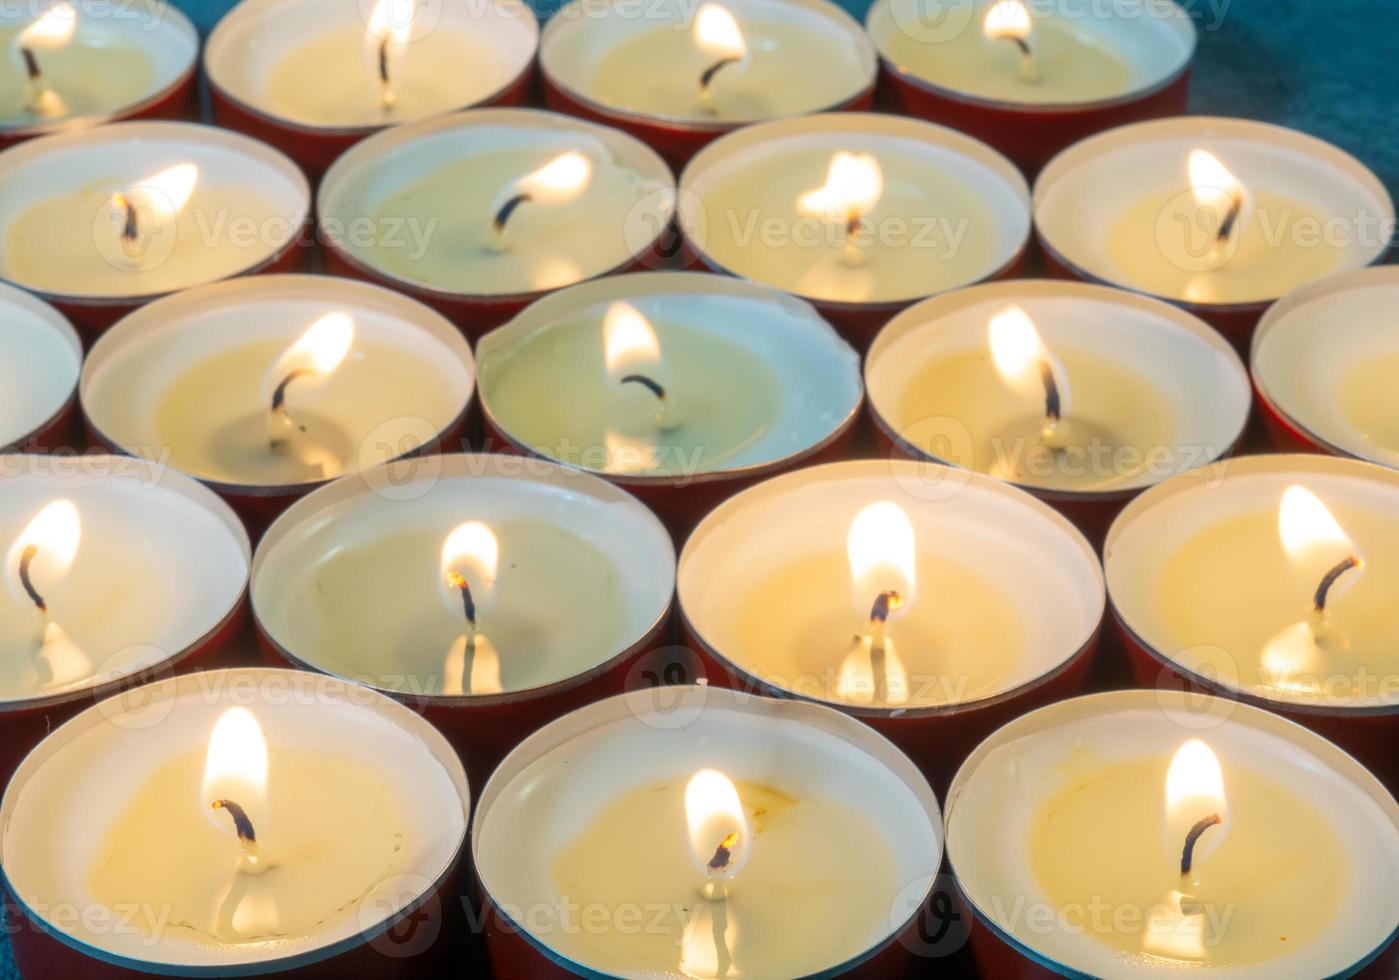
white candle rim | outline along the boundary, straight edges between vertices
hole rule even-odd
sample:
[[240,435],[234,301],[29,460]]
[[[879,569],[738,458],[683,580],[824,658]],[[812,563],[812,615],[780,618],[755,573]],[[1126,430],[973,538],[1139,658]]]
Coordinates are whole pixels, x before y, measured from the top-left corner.
[[[864,371],[867,398],[874,423],[911,457],[951,465],[906,440],[892,421],[895,415],[888,403],[896,394],[881,389],[875,376],[879,358],[888,348],[919,333],[936,330],[940,318],[954,316],[962,307],[993,299],[1029,303],[1038,298],[1078,298],[1104,305],[1120,305],[1153,315],[1219,356],[1237,381],[1242,410],[1229,438],[1208,463],[1231,456],[1243,437],[1251,410],[1252,397],[1247,370],[1237,352],[1213,327],[1183,308],[1148,296],[1096,284],[1059,280],[1018,279],[984,283],[930,297],[897,314],[879,331],[866,354]],[[1105,501],[1130,499],[1147,487],[1169,478],[1148,476],[1144,482],[1103,490],[1063,490],[1005,481],[1040,498],[1055,501]]]
[[1322,436],[1307,422],[1301,418],[1300,406],[1290,405],[1270,384],[1260,353],[1271,332],[1284,329],[1288,318],[1295,312],[1314,303],[1321,304],[1331,297],[1375,287],[1399,287],[1399,265],[1376,265],[1328,277],[1302,285],[1272,305],[1259,322],[1251,341],[1250,374],[1259,398],[1286,422],[1316,444],[1334,455],[1385,465],[1389,464],[1369,454],[1359,445],[1346,446]]
[[[683,546],[677,565],[676,608],[689,634],[729,671],[760,690],[780,691],[784,698],[817,704],[857,717],[915,719],[966,715],[1023,698],[1066,672],[1097,641],[1107,608],[1107,595],[1102,566],[1096,551],[1079,530],[1054,508],[1019,488],[985,475],[940,464],[895,460],[851,460],[808,467],[771,478],[732,496],[712,510],[696,527]],[[765,494],[772,494],[788,485],[797,490],[825,479],[855,479],[871,476],[891,479],[891,487],[902,476],[916,483],[931,468],[943,472],[945,480],[961,483],[960,493],[975,492],[1014,501],[1061,534],[1075,548],[1093,574],[1095,601],[1089,627],[1078,643],[1066,647],[1061,658],[1019,685],[975,700],[920,706],[879,706],[863,705],[803,691],[788,691],[737,661],[706,636],[703,626],[686,606],[686,567],[706,545],[705,536],[714,529],[721,528],[729,514]]]
[[[254,622],[261,634],[292,662],[305,665],[307,671],[340,678],[390,696],[422,704],[460,707],[489,706],[541,699],[578,687],[624,662],[662,632],[674,604],[675,552],[671,537],[654,514],[631,493],[596,475],[537,458],[487,452],[419,456],[361,471],[354,480],[336,480],[306,495],[281,514],[261,537],[251,563],[249,593]],[[629,508],[629,517],[648,532],[657,546],[665,600],[655,609],[643,630],[611,655],[579,672],[546,684],[494,694],[428,694],[395,690],[367,677],[344,677],[292,650],[277,637],[265,609],[259,612],[258,585],[270,557],[299,527],[376,496],[376,485],[401,493],[419,478],[434,485],[450,480],[467,481],[480,476],[546,483],[571,496],[583,494]],[[414,469],[413,477],[405,479],[404,467]],[[390,495],[383,503],[395,503]]]
[[1052,118],[1056,116],[1088,111],[1109,110],[1147,99],[1171,87],[1190,71],[1198,48],[1199,32],[1190,14],[1175,0],[1165,0],[1174,11],[1169,18],[1185,45],[1180,62],[1172,68],[1131,91],[1110,98],[1046,103],[1024,102],[987,97],[937,84],[900,65],[888,52],[887,32],[880,27],[886,21],[895,22],[891,11],[896,0],[875,0],[866,14],[865,25],[879,55],[881,66],[892,76],[902,82],[959,103]]
[[131,692],[115,695],[90,707],[50,732],[17,768],[0,801],[0,852],[2,852],[23,785],[46,761],[89,730],[112,724],[112,712],[132,703],[144,711],[159,698],[175,699],[194,689],[202,694],[254,681],[261,686],[279,677],[291,690],[308,690],[313,695],[377,714],[419,740],[450,780],[462,804],[463,834],[450,859],[416,899],[384,918],[330,944],[290,955],[261,959],[233,958],[206,966],[150,960],[134,961],[87,944],[45,921],[41,913],[29,907],[7,871],[0,872],[29,922],[42,924],[46,935],[91,959],[145,973],[153,964],[191,976],[250,976],[282,973],[317,963],[369,942],[412,913],[451,879],[464,851],[472,810],[471,788],[461,761],[443,735],[421,716],[386,695],[338,678],[289,669],[250,667],[207,671],[158,680],[138,689],[139,699]]
[[[287,218],[286,241],[264,243],[264,254],[246,267],[216,281],[254,275],[301,246],[301,237],[311,216],[311,185],[299,167],[284,153],[253,138],[218,127],[191,122],[138,120],[120,122],[35,138],[0,151],[0,180],[5,179],[7,170],[41,165],[45,153],[87,152],[99,157],[103,143],[150,141],[156,144],[185,143],[196,160],[201,149],[213,147],[222,152],[241,154],[279,172],[285,184],[281,191],[295,197],[297,207]],[[9,282],[55,304],[70,308],[137,307],[182,289],[106,296],[27,287],[19,281],[0,278],[0,283]],[[203,281],[183,288],[209,284]]]
[[[1227,713],[1230,722],[1239,721],[1303,748],[1345,776],[1386,814],[1399,833],[1399,804],[1377,777],[1343,750],[1320,735],[1276,713],[1255,706],[1208,697],[1209,705],[1198,695],[1187,691],[1138,689],[1100,692],[1072,698],[1030,711],[1002,726],[973,749],[949,784],[944,819],[947,864],[961,894],[972,907],[980,925],[991,929],[1014,950],[1064,976],[1082,976],[1072,968],[1053,962],[1015,936],[1008,936],[957,873],[953,825],[959,799],[975,778],[979,766],[999,747],[1052,729],[1066,722],[1137,708],[1181,718],[1181,731],[1187,732],[1199,727],[1199,719]],[[1359,968],[1383,951],[1399,932],[1399,924],[1391,935],[1353,965]]]
[[[783,308],[795,316],[809,321],[816,341],[830,346],[832,360],[846,360],[855,374],[851,400],[829,431],[819,440],[779,457],[742,466],[727,466],[691,474],[634,474],[579,467],[622,486],[654,487],[674,485],[688,486],[730,480],[745,480],[777,472],[820,452],[841,436],[856,422],[866,392],[859,374],[859,355],[809,302],[759,283],[697,271],[627,273],[586,281],[541,297],[510,321],[486,334],[477,343],[477,361],[484,365],[499,350],[547,330],[580,309],[615,300],[693,293],[721,294]],[[483,386],[479,394],[485,420],[514,445],[533,454],[539,452],[516,437],[493,410]]]
[[[455,353],[468,376],[457,413],[434,433],[434,441],[458,428],[469,414],[476,391],[476,366],[470,347],[459,330],[440,313],[414,298],[373,283],[324,275],[290,273],[236,277],[170,294],[132,311],[98,337],[83,363],[78,390],[83,418],[96,439],[114,452],[133,456],[136,450],[112,436],[92,401],[92,391],[104,369],[121,357],[122,345],[144,340],[157,343],[179,332],[207,309],[240,299],[248,303],[277,301],[288,296],[313,296],[330,308],[341,308],[355,303],[397,316],[406,330],[421,330]],[[218,493],[232,496],[265,498],[299,496],[336,478],[281,484],[251,484],[191,477]],[[395,455],[394,461],[423,452],[420,446]],[[352,476],[362,472],[357,465],[343,474]]]
[[[1171,645],[1143,635],[1122,608],[1121,599],[1113,597],[1115,581],[1119,598],[1123,592],[1122,577],[1132,570],[1113,560],[1120,540],[1134,521],[1149,520],[1149,510],[1164,500],[1193,492],[1216,477],[1208,466],[1177,475],[1143,492],[1125,506],[1111,525],[1104,542],[1104,571],[1109,606],[1117,622],[1155,659],[1190,678],[1196,684],[1249,705],[1297,715],[1340,717],[1399,717],[1399,701],[1389,704],[1336,705],[1279,696],[1281,691],[1269,688],[1270,695],[1229,684],[1222,679],[1203,676],[1165,651]],[[1303,453],[1288,454],[1268,454],[1239,456],[1229,462],[1223,481],[1256,475],[1311,474],[1339,476],[1378,482],[1399,490],[1399,471],[1354,458]]]
[[84,357],[81,338],[67,317],[49,303],[22,289],[0,281],[0,311],[9,308],[25,314],[27,320],[41,331],[50,330],[73,354],[72,366],[75,370],[71,384],[65,382],[66,394],[63,400],[49,411],[44,420],[27,432],[16,434],[16,438],[0,444],[0,452],[11,452],[27,443],[29,439],[48,428],[70,409],[76,402]]
[[[878,80],[879,65],[874,46],[863,26],[844,9],[830,0],[787,0],[791,4],[825,17],[848,32],[849,38],[865,66],[865,76],[859,88],[831,104],[796,113],[751,120],[713,121],[689,117],[624,109],[599,100],[577,86],[563,81],[550,67],[550,51],[567,37],[566,31],[583,31],[590,22],[598,20],[599,8],[595,0],[569,0],[545,25],[540,35],[538,61],[541,77],[545,84],[565,94],[568,98],[616,125],[655,124],[691,133],[716,135],[759,122],[817,113],[836,111],[859,101],[873,91]],[[611,0],[603,11],[625,6],[625,0]],[[735,6],[732,0],[726,6]]]
[[[201,508],[217,523],[223,525],[243,559],[236,594],[230,606],[198,636],[190,638],[182,647],[155,663],[128,670],[101,672],[54,693],[34,698],[0,699],[0,717],[11,711],[25,711],[103,695],[129,685],[132,678],[169,669],[203,646],[227,626],[247,600],[253,557],[252,544],[243,522],[226,502],[197,481],[150,461],[122,455],[104,454],[85,454],[71,461],[71,465],[88,470],[95,478],[108,480],[137,479],[159,490],[185,498]],[[16,453],[0,455],[0,472],[21,474],[53,468],[53,458],[45,455]],[[25,480],[25,475],[0,477],[4,480]]]
[[[852,143],[870,149],[870,142],[884,136],[926,144],[967,158],[998,180],[1023,207],[1014,217],[1025,221],[1011,248],[998,255],[995,265],[973,282],[962,283],[962,287],[998,278],[1024,258],[1033,232],[1031,188],[1020,170],[991,145],[955,129],[918,119],[871,112],[840,112],[783,118],[745,126],[722,135],[699,151],[682,170],[678,179],[678,197],[675,217],[686,238],[686,243],[710,271],[763,285],[767,285],[734,269],[727,268],[712,257],[690,229],[705,226],[704,195],[695,188],[715,171],[743,166],[745,156],[764,149],[773,150],[787,139],[799,142],[812,135],[848,134]],[[867,301],[833,300],[782,290],[821,309],[846,312],[886,310],[892,313],[931,295],[926,293],[891,299]]]
[[[53,122],[38,122],[23,126],[0,126],[0,134],[21,139],[84,130],[95,126],[138,117],[192,81],[198,65],[200,46],[198,32],[186,14],[172,5],[146,0],[134,0],[139,5],[143,4],[151,8],[150,16],[159,16],[158,28],[164,28],[167,21],[174,29],[164,32],[171,38],[187,42],[188,52],[180,57],[184,66],[169,82],[138,100],[102,113],[66,118]],[[79,31],[87,10],[81,2],[75,2],[79,17]],[[106,23],[121,23],[122,17],[108,17]],[[27,14],[33,9],[26,3],[20,8]],[[134,32],[137,37],[147,33],[142,29]]]
[[[928,817],[939,865],[945,854],[945,827],[943,811],[927,779],[902,750],[874,729],[829,706],[800,700],[766,697],[702,684],[665,687],[644,687],[594,702],[550,722],[517,745],[497,767],[478,796],[469,833],[472,861],[481,870],[477,849],[492,808],[509,784],[532,764],[565,747],[576,738],[609,725],[643,718],[648,713],[670,718],[711,707],[773,720],[782,724],[796,723],[832,735],[863,751],[898,777],[915,797]],[[920,913],[937,884],[933,878],[914,912],[878,944],[820,975],[835,976],[867,960],[898,937]],[[533,935],[524,924],[513,921],[516,933],[552,960],[592,975],[588,968],[574,963]],[[483,897],[508,919],[484,871],[477,870]]]
[[[351,125],[318,125],[282,116],[258,104],[227,83],[218,67],[223,46],[229,43],[228,37],[247,22],[275,13],[278,8],[295,4],[300,0],[240,0],[212,29],[204,46],[200,61],[212,92],[251,116],[280,129],[316,136],[358,137],[404,123]],[[527,76],[535,63],[540,39],[540,24],[532,9],[522,0],[487,0],[486,6],[492,13],[506,19],[517,19],[530,36],[529,55],[518,65],[507,71],[508,79],[494,90],[457,109],[489,105]],[[466,0],[465,4],[478,16],[483,8],[479,0]]]
[[[1036,238],[1043,249],[1056,262],[1084,281],[1142,294],[1203,314],[1261,313],[1281,296],[1254,300],[1223,302],[1193,301],[1155,293],[1091,272],[1081,260],[1054,238],[1054,226],[1043,219],[1047,201],[1058,181],[1070,179],[1077,165],[1152,138],[1197,137],[1205,133],[1279,145],[1338,168],[1379,203],[1392,228],[1396,215],[1394,201],[1384,183],[1361,159],[1321,139],[1284,126],[1231,117],[1207,116],[1179,116],[1124,125],[1089,137],[1062,150],[1045,165],[1033,185],[1032,211]],[[1361,267],[1371,267],[1383,262],[1388,252],[1388,243],[1376,250]]]
[[409,278],[367,262],[343,245],[325,225],[326,219],[337,213],[330,205],[340,185],[380,166],[390,153],[420,138],[477,126],[511,126],[544,131],[571,131],[590,136],[618,153],[619,161],[633,166],[637,173],[670,193],[655,216],[653,236],[618,265],[586,276],[579,283],[616,274],[629,268],[666,236],[675,213],[675,177],[669,166],[654,149],[630,134],[601,124],[545,110],[523,108],[485,107],[441,115],[380,130],[342,154],[323,176],[316,195],[317,237],[344,263],[366,275],[391,282],[431,301],[446,303],[466,301],[502,305],[526,304],[563,286],[509,294],[458,292]]

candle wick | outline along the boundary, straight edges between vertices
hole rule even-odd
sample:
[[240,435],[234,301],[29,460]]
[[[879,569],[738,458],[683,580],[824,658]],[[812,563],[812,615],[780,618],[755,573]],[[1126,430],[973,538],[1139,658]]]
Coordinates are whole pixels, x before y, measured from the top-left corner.
[[121,239],[127,243],[134,243],[138,241],[140,232],[138,211],[133,201],[124,194],[119,192],[113,195],[113,203],[123,211],[123,224],[121,232]]
[[379,44],[377,62],[382,91],[382,103],[385,109],[392,108],[395,103],[395,97],[391,87],[390,58],[389,54],[390,42],[390,37],[382,37]]
[[493,217],[492,226],[499,240],[503,242],[507,232],[507,225],[516,210],[523,204],[532,200],[532,196],[526,192],[521,192],[513,195],[502,204]]
[[739,835],[736,831],[728,834],[721,840],[706,867],[706,872],[711,876],[722,873],[732,863],[733,849],[738,845]]
[[872,630],[876,627],[882,629],[887,622],[891,612],[901,607],[903,602],[901,594],[897,591],[892,590],[880,593],[876,598],[872,606],[869,619]]
[[28,79],[34,83],[39,83],[42,79],[42,73],[36,56],[32,48],[25,46],[21,46],[19,50],[25,65]]
[[1045,392],[1045,419],[1053,424],[1061,421],[1062,401],[1059,385],[1051,362],[1047,360],[1042,360],[1039,365],[1042,384]]
[[1328,570],[1319,583],[1314,596],[1314,612],[1323,614],[1326,610],[1329,593],[1340,577],[1350,570],[1360,568],[1363,563],[1361,559],[1351,554]]
[[642,374],[630,374],[620,379],[620,384],[636,383],[650,391],[658,400],[664,401],[668,398],[665,388],[654,380]]
[[1002,39],[1011,42],[1018,50],[1020,55],[1019,74],[1022,81],[1033,83],[1039,81],[1039,74],[1033,51],[1027,38],[1017,36],[1013,34],[1002,35]]
[[1216,238],[1217,242],[1222,243],[1227,242],[1232,236],[1242,212],[1243,202],[1242,196],[1236,193],[1231,195],[1230,206],[1219,226]]
[[270,439],[271,448],[275,451],[279,451],[285,446],[286,440],[277,433],[294,428],[300,428],[303,432],[305,427],[298,427],[291,416],[286,403],[286,396],[289,385],[300,378],[313,375],[314,371],[303,367],[289,372],[278,384],[271,395],[270,411],[274,432]]
[[1182,877],[1189,875],[1193,865],[1194,849],[1200,837],[1211,827],[1222,824],[1222,817],[1217,814],[1213,814],[1200,820],[1191,827],[1186,836],[1180,863],[1180,873]]
[[477,609],[468,583],[464,576],[456,572],[448,572],[447,579],[449,586],[460,591],[464,617],[469,628],[474,633],[477,626]]
[[702,99],[707,101],[711,95],[711,89],[715,76],[724,68],[741,60],[740,56],[729,56],[720,59],[704,70],[700,76],[699,83]]
[[37,544],[29,544],[22,551],[18,565],[18,573],[21,584],[25,592],[40,612],[47,614],[48,608],[46,601],[33,584],[31,576],[31,564],[39,549]]

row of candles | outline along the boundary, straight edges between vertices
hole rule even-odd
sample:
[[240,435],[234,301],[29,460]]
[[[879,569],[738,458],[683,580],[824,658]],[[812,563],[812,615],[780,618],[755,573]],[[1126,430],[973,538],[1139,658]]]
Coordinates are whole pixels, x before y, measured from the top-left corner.
[[[55,303],[5,290],[6,324],[30,368],[6,388],[18,422],[0,443],[29,442],[77,399],[96,439],[123,454],[76,465],[16,455],[2,484],[8,615],[4,871],[28,926],[14,934],[20,965],[36,975],[404,971],[381,952],[395,927],[457,902],[453,877],[467,847],[487,904],[487,945],[498,975],[799,976],[838,968],[906,972],[945,855],[984,969],[1150,974],[1192,965],[1297,978],[1345,973],[1380,955],[1394,934],[1399,815],[1394,799],[1390,541],[1399,477],[1366,461],[1285,455],[1229,463],[1251,405],[1244,363],[1191,309],[1253,353],[1253,381],[1280,438],[1392,463],[1382,322],[1395,279],[1379,269],[1394,205],[1363,165],[1314,139],[1239,121],[1174,119],[1115,130],[1076,145],[1043,171],[1033,196],[1016,166],[974,139],[913,119],[840,113],[737,126],[801,112],[867,106],[881,60],[897,105],[984,137],[1030,173],[1079,136],[1180,109],[1194,40],[1188,16],[1098,18],[1070,31],[1014,2],[979,5],[971,29],[923,18],[915,3],[877,3],[865,32],[827,4],[710,4],[655,20],[576,10],[539,33],[523,6],[428,7],[246,1],[213,34],[203,58],[219,120],[289,152],[203,126],[135,123],[38,139],[0,154],[6,278]],[[159,19],[160,55],[63,3],[15,32],[26,87],[9,129],[25,136],[75,117],[170,111],[188,90],[198,45],[176,14]],[[1199,682],[1229,700],[1127,691],[1078,698],[1108,609],[1142,683]],[[274,670],[187,674],[74,713],[127,684],[209,664],[236,636],[248,605]],[[235,274],[290,268],[313,201],[298,165],[321,180],[314,213],[334,270],[374,281]],[[551,105],[626,131],[537,112],[488,109],[406,123],[339,154],[375,129],[472,103],[519,101],[537,51]],[[958,289],[1014,270],[1033,231],[1060,271],[1157,295],[1177,305],[1083,284],[1018,281]],[[616,695],[666,659],[673,620],[709,685]],[[794,467],[837,456],[865,399],[879,433],[909,461]],[[742,277],[604,274],[652,262],[674,217],[695,263]],[[488,434],[535,457],[411,455],[459,441],[477,388]],[[1281,216],[1320,227],[1341,215],[1379,230],[1316,243],[1274,234]],[[750,215],[822,230],[818,244],[744,236]],[[1098,904],[1145,917],[1137,927],[1094,928],[1074,916]],[[944,236],[939,252],[888,239],[895,222]],[[585,929],[537,915],[569,904],[606,915]],[[125,929],[63,915],[72,907],[128,910]],[[378,235],[431,223],[417,253]],[[85,58],[124,83],[84,89]],[[640,902],[654,929],[613,920]],[[87,358],[64,313],[98,339]],[[245,527],[276,517],[254,551]],[[672,539],[700,521],[677,561]]]

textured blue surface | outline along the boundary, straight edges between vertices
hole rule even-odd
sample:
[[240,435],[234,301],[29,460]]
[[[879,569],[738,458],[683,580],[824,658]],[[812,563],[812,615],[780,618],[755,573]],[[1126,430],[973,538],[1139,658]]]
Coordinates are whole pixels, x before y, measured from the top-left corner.
[[[1380,175],[1393,196],[1399,197],[1399,124],[1395,124],[1393,50],[1395,8],[1385,0],[1181,0],[1196,16],[1201,29],[1201,44],[1194,71],[1191,106],[1193,112],[1250,118],[1289,126],[1328,140],[1356,155]],[[231,5],[227,0],[175,0],[206,33]],[[7,943],[0,937],[0,977],[15,978]],[[861,19],[868,5],[866,0],[843,0],[842,5]],[[558,8],[556,0],[535,3],[542,15]]]

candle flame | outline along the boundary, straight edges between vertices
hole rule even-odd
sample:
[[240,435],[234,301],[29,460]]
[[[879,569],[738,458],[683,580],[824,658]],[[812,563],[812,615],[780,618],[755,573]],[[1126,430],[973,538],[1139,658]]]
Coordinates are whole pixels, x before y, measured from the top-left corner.
[[405,44],[410,38],[417,6],[417,0],[378,0],[369,17],[367,34],[371,42],[377,44],[385,42],[397,46]]
[[300,381],[323,381],[341,365],[353,344],[355,325],[353,320],[347,313],[336,312],[325,315],[316,321],[281,355],[263,377],[263,403],[271,400],[277,388],[293,375]]
[[603,326],[606,365],[609,373],[615,378],[641,368],[652,367],[660,362],[661,356],[659,341],[653,328],[645,316],[633,306],[624,302],[616,302],[611,305],[605,314]]
[[988,39],[997,40],[1014,39],[1023,41],[1029,38],[1032,28],[1032,23],[1028,9],[1018,0],[1001,0],[989,8],[983,22],[983,32]]
[[731,879],[739,873],[748,860],[751,849],[751,832],[736,786],[725,774],[713,769],[703,769],[693,775],[685,789],[685,808],[688,825],[691,857],[696,868],[709,879]]
[[1191,829],[1204,818],[1217,815],[1224,824],[1203,834],[1193,848],[1196,863],[1219,843],[1227,826],[1227,805],[1222,770],[1218,757],[1206,743],[1199,739],[1189,739],[1181,745],[1172,759],[1165,780],[1166,843],[1173,860],[1179,859],[1184,842]]
[[1244,219],[1249,200],[1246,188],[1216,156],[1202,148],[1189,153],[1188,170],[1193,195],[1198,207],[1212,209],[1218,216],[1217,234],[1222,239],[1233,238]]
[[916,582],[916,538],[911,520],[905,510],[894,502],[880,501],[867,506],[857,514],[850,526],[847,539],[847,550],[852,582],[852,594],[860,614],[868,615],[874,602],[881,594],[890,593],[897,594],[897,600],[889,603],[889,614],[891,618],[900,610],[907,609],[914,597]]
[[463,584],[470,591],[471,597],[478,610],[493,596],[499,561],[499,544],[496,535],[486,524],[478,521],[470,521],[459,525],[448,534],[441,548],[440,573],[443,599],[454,614],[460,616],[463,612]]
[[1068,414],[1068,384],[1062,367],[1048,349],[1029,315],[1019,306],[1011,305],[991,318],[988,328],[988,340],[994,365],[1000,377],[1009,388],[1029,398],[1043,398],[1045,393],[1043,371],[1046,364],[1052,373],[1060,402],[1060,414]]
[[1290,485],[1284,491],[1278,513],[1278,531],[1285,552],[1294,562],[1310,564],[1315,561],[1329,566],[1355,552],[1355,546],[1332,513],[1314,493],[1299,485]]
[[798,207],[804,214],[847,222],[857,221],[867,215],[879,201],[883,192],[883,177],[879,161],[872,155],[839,151],[831,158],[825,185],[801,194],[798,200]]
[[71,567],[81,541],[81,520],[76,506],[70,500],[60,499],[48,503],[30,521],[12,543],[6,561],[6,583],[13,597],[20,603],[32,606],[33,600],[25,588],[20,569],[26,553],[33,549],[28,564],[28,577],[35,587],[41,591],[61,580]]
[[134,212],[143,225],[160,225],[177,217],[188,203],[198,182],[199,170],[195,164],[183,163],[171,167],[113,195],[109,203],[121,213]]
[[569,151],[555,157],[542,167],[520,179],[516,186],[519,193],[526,194],[536,202],[557,204],[569,202],[583,192],[591,178],[592,167],[588,157],[579,151]]
[[227,800],[235,802],[247,812],[255,828],[260,830],[266,804],[269,763],[266,738],[255,716],[246,707],[230,707],[221,714],[211,733],[207,750],[202,787],[202,809],[221,827],[227,827],[227,818],[210,809],[216,801]]
[[746,54],[746,43],[739,25],[730,11],[719,4],[707,3],[700,8],[694,21],[693,32],[696,44],[703,53],[715,59],[734,60],[743,58]]
[[17,43],[22,48],[58,49],[66,45],[75,34],[78,16],[78,11],[71,3],[61,2],[52,7],[18,34]]

